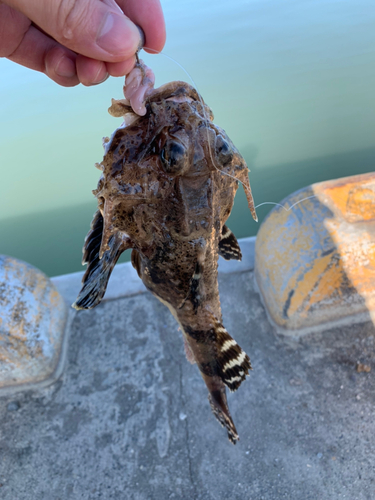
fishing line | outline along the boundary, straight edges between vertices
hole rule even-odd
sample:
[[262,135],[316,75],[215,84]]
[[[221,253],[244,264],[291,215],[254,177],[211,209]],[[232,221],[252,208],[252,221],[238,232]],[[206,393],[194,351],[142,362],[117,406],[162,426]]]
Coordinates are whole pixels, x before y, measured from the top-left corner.
[[317,195],[313,195],[306,197],[296,202],[288,208],[287,208],[283,205],[279,203],[273,202],[263,202],[259,204],[255,207],[255,209],[260,207],[264,205],[273,205],[281,207],[286,211],[288,212],[289,211],[297,205],[302,202],[312,198],[316,198]]
[[[158,52],[155,50],[144,46],[142,48],[147,50],[157,55],[161,55],[168,59],[174,63],[187,75],[198,94],[199,100],[201,104],[204,116],[207,124],[211,123],[207,115],[206,106],[204,103],[198,88],[193,78],[187,70],[175,59],[164,52]],[[242,184],[245,192],[247,188],[243,182],[239,179],[232,175],[228,173],[223,171],[216,166],[214,158],[212,153],[211,142],[210,144],[208,129],[206,129],[208,146],[209,151],[213,166],[220,174],[225,175],[233,179]],[[313,195],[304,198],[298,201],[292,205],[288,208],[283,205],[279,203],[273,202],[263,202],[259,204],[254,207],[256,209],[264,205],[270,205],[279,206],[287,212],[294,208],[298,204],[309,199],[317,197]],[[137,60],[139,63],[138,54],[137,54]],[[251,171],[248,169],[249,173]]]

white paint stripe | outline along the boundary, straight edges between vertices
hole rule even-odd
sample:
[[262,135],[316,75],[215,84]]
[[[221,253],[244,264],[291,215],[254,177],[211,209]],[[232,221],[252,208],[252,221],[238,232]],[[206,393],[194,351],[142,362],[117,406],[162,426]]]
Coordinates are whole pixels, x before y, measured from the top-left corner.
[[221,348],[221,352],[224,352],[230,349],[232,346],[237,345],[236,341],[232,339],[228,340],[226,340]]
[[226,371],[231,368],[235,366],[241,366],[244,360],[245,360],[246,354],[244,351],[241,351],[241,352],[237,358],[232,360],[231,360],[224,365],[223,370],[224,371]]

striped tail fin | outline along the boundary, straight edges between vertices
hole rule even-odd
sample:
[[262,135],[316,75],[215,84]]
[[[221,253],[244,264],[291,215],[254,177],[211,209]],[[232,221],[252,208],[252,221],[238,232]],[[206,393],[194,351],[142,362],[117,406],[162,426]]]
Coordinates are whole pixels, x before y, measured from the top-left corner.
[[236,391],[249,373],[252,368],[249,357],[229,334],[223,325],[216,320],[215,326],[217,355],[218,373],[224,383],[229,389],[232,392]]

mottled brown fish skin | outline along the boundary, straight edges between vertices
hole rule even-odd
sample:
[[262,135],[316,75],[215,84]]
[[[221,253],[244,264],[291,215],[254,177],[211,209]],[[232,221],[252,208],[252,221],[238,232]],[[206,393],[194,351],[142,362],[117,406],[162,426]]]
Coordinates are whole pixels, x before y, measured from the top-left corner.
[[[83,287],[75,304],[76,309],[95,307],[102,298],[113,266],[121,252],[132,247],[132,263],[146,287],[168,307],[181,326],[186,340],[209,391],[209,399],[214,415],[227,430],[229,439],[234,443],[239,439],[229,411],[224,387],[236,390],[251,369],[249,358],[223,327],[218,286],[218,254],[227,259],[241,259],[241,252],[237,241],[225,223],[230,214],[239,181],[243,184],[251,212],[256,217],[248,176],[248,170],[245,162],[224,131],[212,123],[212,112],[192,87],[184,82],[172,82],[155,91],[146,106],[146,116],[132,117],[133,123],[126,127],[117,129],[106,147],[106,153],[101,164],[103,172],[96,191],[99,208],[85,242],[83,261],[89,265],[83,281]],[[132,113],[124,103],[115,100],[112,106],[113,113]]]

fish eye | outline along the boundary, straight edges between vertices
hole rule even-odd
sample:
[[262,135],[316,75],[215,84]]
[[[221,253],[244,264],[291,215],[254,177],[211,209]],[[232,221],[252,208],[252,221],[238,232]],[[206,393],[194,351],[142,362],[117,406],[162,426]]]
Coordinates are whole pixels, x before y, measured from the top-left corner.
[[160,156],[161,160],[164,170],[168,173],[174,174],[181,173],[184,169],[187,164],[187,151],[185,147],[181,143],[174,141],[167,141],[164,147],[161,151]]
[[223,137],[222,135],[217,135],[216,140],[215,148],[216,150],[216,154],[219,159],[220,163],[225,165],[231,161],[233,157],[233,153],[232,149],[228,143]]

